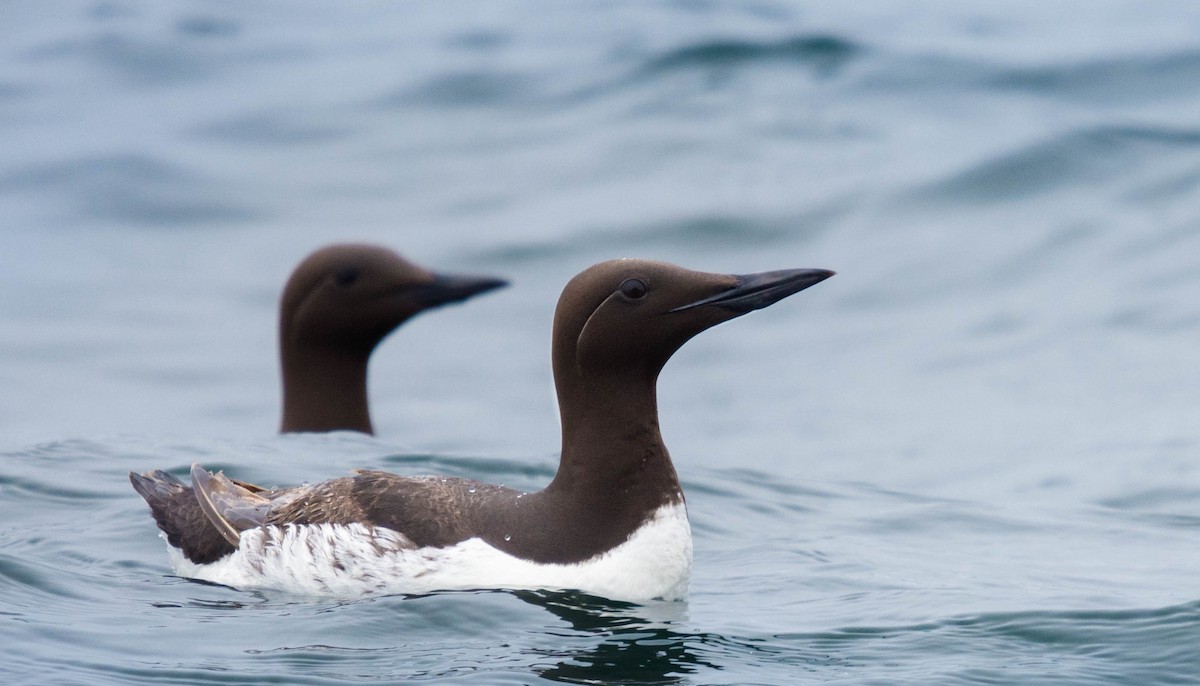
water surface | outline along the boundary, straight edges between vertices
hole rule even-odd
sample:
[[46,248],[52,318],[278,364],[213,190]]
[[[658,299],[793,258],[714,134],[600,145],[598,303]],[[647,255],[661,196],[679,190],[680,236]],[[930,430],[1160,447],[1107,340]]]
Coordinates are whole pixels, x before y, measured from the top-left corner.
[[[1200,323],[1200,10],[1188,3],[1009,3],[991,8],[932,1],[901,7],[775,2],[360,4],[116,2],[8,3],[0,27],[0,639],[8,683],[320,683],[421,681],[467,683],[1190,683],[1200,680],[1194,656],[1200,637],[1200,367],[1194,363]],[[268,485],[317,480],[362,467],[457,475],[537,489],[552,477],[559,447],[549,363],[549,324],[560,287],[587,264],[621,255],[664,259],[694,268],[738,273],[790,267],[831,267],[839,276],[769,309],[705,332],[673,358],[659,382],[663,429],[688,495],[697,551],[689,602],[630,605],[568,593],[466,592],[340,600],[240,591],[171,577],[163,544],[125,473],[163,467],[182,476],[193,461]],[[339,240],[380,241],[431,267],[508,275],[511,288],[415,320],[382,345],[371,366],[376,439],[352,435],[276,437],[275,299],[292,265],[317,246]]]

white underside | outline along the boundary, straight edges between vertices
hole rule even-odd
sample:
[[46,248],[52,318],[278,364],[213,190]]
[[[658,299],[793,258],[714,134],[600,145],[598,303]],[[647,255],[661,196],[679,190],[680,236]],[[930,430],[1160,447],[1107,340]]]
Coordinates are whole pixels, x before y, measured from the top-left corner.
[[187,560],[178,549],[168,546],[178,575],[241,588],[269,588],[308,594],[350,596],[490,588],[503,589],[571,589],[620,600],[681,599],[686,596],[692,559],[692,538],[684,504],[663,506],[623,544],[597,557],[576,564],[537,564],[509,555],[474,537],[448,548],[415,548],[405,536],[392,530],[362,525],[288,525],[243,531],[237,551],[213,563],[197,565]]

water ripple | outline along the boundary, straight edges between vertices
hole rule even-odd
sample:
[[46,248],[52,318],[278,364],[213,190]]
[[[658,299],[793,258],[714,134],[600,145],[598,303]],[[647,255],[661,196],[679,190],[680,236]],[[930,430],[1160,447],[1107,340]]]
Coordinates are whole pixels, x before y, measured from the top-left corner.
[[789,62],[807,66],[820,76],[832,76],[862,51],[860,46],[840,36],[828,34],[817,34],[786,37],[778,40],[756,40],[733,38],[719,38],[696,42],[671,49],[650,59],[640,71],[644,76],[655,76],[673,71],[699,68],[712,69],[751,68],[765,62]]
[[1069,133],[1029,145],[1019,150],[1004,153],[914,193],[915,197],[931,200],[976,203],[1006,201],[1047,194],[1078,185],[1103,182],[1128,175],[1131,167],[1160,162],[1163,154],[1190,154],[1189,150],[1200,147],[1200,130],[1154,126],[1106,125]]
[[[941,683],[1015,683],[1031,679],[1041,683],[1068,683],[1082,680],[1092,683],[1128,683],[1131,675],[1160,683],[1190,683],[1200,675],[1200,667],[1183,644],[1196,637],[1200,621],[1200,602],[1143,610],[1089,612],[1051,611],[986,614],[904,626],[865,626],[812,634],[780,634],[774,638],[785,643],[798,643],[813,649],[854,656],[865,663],[872,663],[879,651],[904,657],[893,663],[890,677],[898,682],[931,678]],[[969,655],[972,666],[955,668],[950,660],[923,660],[922,654]]]
[[1023,66],[1005,69],[986,78],[985,82],[994,87],[1039,93],[1056,98],[1076,98],[1094,101],[1127,102],[1134,99],[1172,99],[1178,97],[1181,91],[1200,81],[1200,52],[1186,50],[1156,55],[1134,55],[1111,59],[1090,60],[1067,64]]
[[130,153],[118,153],[29,165],[0,177],[0,193],[37,192],[69,198],[77,211],[93,217],[137,224],[192,224],[217,221],[244,220],[255,216],[255,212],[218,195],[219,181],[207,178],[178,164],[171,164],[152,157]]

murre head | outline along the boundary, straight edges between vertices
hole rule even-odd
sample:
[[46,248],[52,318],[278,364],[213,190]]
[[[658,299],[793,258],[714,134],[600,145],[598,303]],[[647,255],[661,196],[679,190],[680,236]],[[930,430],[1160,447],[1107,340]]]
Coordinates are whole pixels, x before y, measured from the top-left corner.
[[637,518],[665,503],[681,500],[682,492],[659,429],[656,393],[656,379],[668,359],[691,337],[715,325],[769,305],[832,276],[833,271],[814,269],[785,270],[746,275],[731,275],[696,272],[663,262],[628,259],[602,262],[583,271],[568,283],[560,298],[554,319],[552,352],[563,439],[558,472],[545,493],[580,503],[594,492],[603,500],[589,505],[616,517],[621,503],[640,502],[620,516]]
[[715,325],[769,305],[833,276],[833,271],[818,269],[792,269],[745,275],[728,275],[692,271],[668,263],[631,259],[607,261],[590,267],[571,280],[562,293],[555,316],[553,336],[555,372],[569,376],[634,376],[653,382],[668,359],[690,338]]
[[507,284],[504,280],[488,276],[466,276],[435,273],[409,261],[385,247],[361,244],[336,244],[315,251],[296,267],[282,293],[280,307],[279,338],[284,390],[284,414],[281,431],[326,431],[342,429],[372,432],[366,404],[366,367],[371,352],[391,331],[410,318],[426,310],[466,299]]
[[438,274],[413,263],[384,247],[360,244],[338,244],[325,247],[311,254],[295,268],[283,292],[280,309],[280,337],[285,353],[288,345],[318,345],[347,350],[370,351],[389,333],[409,318],[428,309],[465,300],[475,295],[506,285],[506,281],[497,278]]

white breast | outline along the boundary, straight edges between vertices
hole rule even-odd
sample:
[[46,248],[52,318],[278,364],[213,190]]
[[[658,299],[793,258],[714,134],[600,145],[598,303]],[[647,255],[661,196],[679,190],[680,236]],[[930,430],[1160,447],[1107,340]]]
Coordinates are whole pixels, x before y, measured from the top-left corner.
[[692,539],[684,504],[663,506],[623,544],[597,557],[576,564],[537,564],[509,555],[474,537],[448,548],[415,548],[405,536],[392,530],[361,525],[289,525],[243,531],[237,551],[211,564],[195,565],[172,547],[173,564],[178,575],[241,588],[270,588],[319,595],[352,596],[367,594],[424,593],[433,591],[490,588],[513,589],[572,589],[619,600],[681,599],[686,596],[692,558]]

